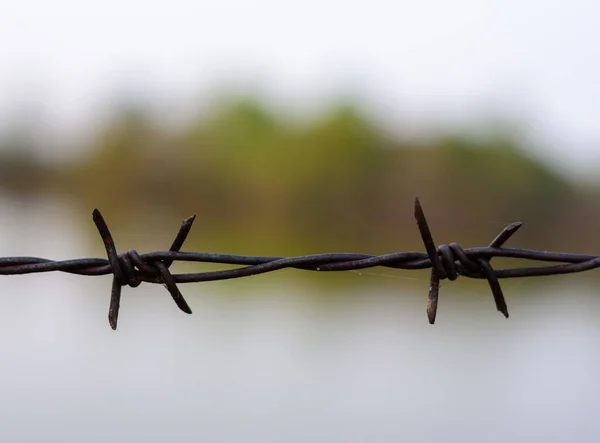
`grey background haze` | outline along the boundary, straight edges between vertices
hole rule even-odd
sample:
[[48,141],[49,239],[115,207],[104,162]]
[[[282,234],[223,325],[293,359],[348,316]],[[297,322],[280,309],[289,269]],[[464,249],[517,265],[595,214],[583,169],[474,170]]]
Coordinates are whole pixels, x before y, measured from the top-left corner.
[[571,173],[593,176],[599,163],[600,126],[596,120],[600,112],[600,28],[596,25],[600,7],[594,1],[420,1],[380,1],[358,2],[309,0],[297,2],[223,0],[218,2],[177,0],[148,2],[107,0],[99,2],[4,0],[0,5],[0,118],[5,126],[20,118],[15,109],[36,109],[41,134],[77,134],[102,118],[102,109],[109,107],[112,98],[130,95],[159,103],[167,119],[202,105],[217,87],[233,87],[261,92],[277,103],[293,101],[300,113],[331,98],[349,95],[366,105],[392,128],[408,133],[446,127],[483,127],[489,122],[506,121],[535,153]]

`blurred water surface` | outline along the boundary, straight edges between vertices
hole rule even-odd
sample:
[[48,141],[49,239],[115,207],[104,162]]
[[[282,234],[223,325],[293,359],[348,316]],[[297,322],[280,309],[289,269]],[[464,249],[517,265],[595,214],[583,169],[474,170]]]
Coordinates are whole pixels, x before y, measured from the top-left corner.
[[[392,442],[403,441],[462,442],[597,442],[600,438],[598,418],[600,358],[598,350],[599,327],[595,314],[600,308],[596,287],[581,276],[562,276],[531,285],[521,281],[504,282],[512,318],[506,320],[495,311],[486,285],[457,282],[444,287],[436,326],[428,326],[424,310],[427,284],[394,277],[389,270],[380,277],[347,273],[349,281],[361,282],[353,288],[314,284],[312,275],[291,270],[232,282],[215,282],[181,287],[195,313],[188,317],[177,310],[163,287],[147,285],[124,291],[118,332],[111,331],[106,318],[111,277],[89,278],[56,273],[0,278],[0,310],[4,316],[0,328],[0,441],[127,442],[201,441],[206,442]],[[98,255],[90,239],[91,216],[56,198],[35,197],[27,201],[0,196],[0,256],[29,255],[60,259]]]

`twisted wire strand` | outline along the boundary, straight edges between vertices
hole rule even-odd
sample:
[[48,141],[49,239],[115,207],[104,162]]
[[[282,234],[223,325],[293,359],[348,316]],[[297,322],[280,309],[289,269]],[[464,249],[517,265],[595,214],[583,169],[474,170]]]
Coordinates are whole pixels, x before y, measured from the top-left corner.
[[[457,242],[436,247],[420,202],[415,199],[414,214],[426,252],[397,252],[378,256],[354,253],[332,253],[308,255],[293,257],[233,255],[202,252],[182,252],[181,250],[195,219],[195,215],[182,221],[180,228],[169,250],[140,253],[132,249],[123,253],[118,253],[107,223],[98,209],[93,210],[93,220],[103,241],[108,258],[85,258],[57,261],[34,257],[0,257],[0,275],[14,275],[57,271],[87,276],[113,275],[108,317],[111,328],[116,331],[122,286],[136,287],[144,282],[164,285],[180,310],[189,314],[193,313],[176,284],[231,279],[252,276],[287,268],[323,272],[358,270],[377,266],[409,270],[431,269],[430,284],[426,311],[430,325],[435,323],[439,296],[440,281],[446,279],[454,282],[459,276],[487,280],[497,309],[507,318],[510,314],[498,279],[546,276],[582,272],[600,267],[600,256],[502,247],[518,230],[522,224],[517,221],[508,225],[485,247],[462,248]],[[202,272],[174,274],[170,272],[171,265],[177,261],[212,263],[240,266],[232,269]],[[514,268],[494,269],[490,262],[493,257],[501,257],[531,260],[560,264]]]

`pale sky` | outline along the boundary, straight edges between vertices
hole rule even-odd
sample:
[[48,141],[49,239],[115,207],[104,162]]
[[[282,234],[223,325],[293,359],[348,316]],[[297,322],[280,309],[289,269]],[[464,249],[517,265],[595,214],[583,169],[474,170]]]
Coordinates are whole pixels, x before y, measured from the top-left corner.
[[155,1],[105,0],[101,2],[12,0],[0,0],[0,116],[6,125],[14,117],[7,112],[26,102],[42,108],[47,126],[68,131],[101,120],[101,110],[124,84],[154,97],[155,102],[173,106],[195,106],[220,85],[229,83],[263,90],[275,101],[291,100],[298,108],[314,106],[349,90],[389,124],[413,131],[423,127],[471,122],[497,114],[515,119],[525,140],[534,146],[536,152],[579,173],[596,173],[600,167],[600,2],[578,0],[566,1],[537,0],[505,1],[377,1],[305,0],[301,2],[222,0],[208,2],[187,0]]

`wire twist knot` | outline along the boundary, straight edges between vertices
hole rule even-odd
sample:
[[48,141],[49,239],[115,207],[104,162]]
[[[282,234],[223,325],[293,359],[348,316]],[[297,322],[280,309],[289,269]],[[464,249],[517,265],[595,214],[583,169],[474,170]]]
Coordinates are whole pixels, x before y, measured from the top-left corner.
[[[122,286],[138,287],[143,281],[152,281],[163,284],[169,292],[177,306],[185,313],[192,314],[191,309],[180,292],[169,269],[174,260],[169,259],[157,260],[146,262],[136,250],[132,249],[125,253],[117,254],[115,244],[109,229],[100,211],[96,208],[93,213],[93,220],[103,240],[113,277],[113,281],[108,315],[109,323],[112,329],[116,330],[120,305],[121,291]],[[170,249],[173,252],[178,252],[186,239],[196,215],[182,221],[180,229]]]
[[[464,249],[456,242],[446,245],[441,245],[436,248],[423,211],[418,198],[415,201],[415,216],[419,230],[431,264],[431,272],[429,293],[427,307],[427,313],[430,324],[435,323],[439,294],[439,282],[447,278],[452,281],[457,279],[459,275],[463,275],[474,278],[486,278],[493,295],[497,310],[507,318],[509,317],[507,305],[496,274],[490,263],[491,257],[478,257],[471,259]],[[521,222],[515,222],[508,225],[490,244],[489,248],[500,248],[521,226]]]

